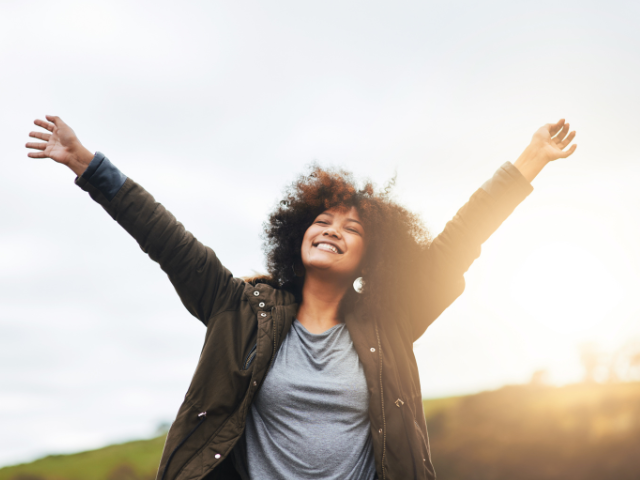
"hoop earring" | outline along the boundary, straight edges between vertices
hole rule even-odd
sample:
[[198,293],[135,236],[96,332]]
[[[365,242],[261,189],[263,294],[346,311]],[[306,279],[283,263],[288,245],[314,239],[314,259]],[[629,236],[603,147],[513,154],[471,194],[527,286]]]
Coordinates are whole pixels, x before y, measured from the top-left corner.
[[353,284],[354,289],[358,294],[362,294],[364,289],[365,283],[365,282],[362,276],[357,278],[356,278]]

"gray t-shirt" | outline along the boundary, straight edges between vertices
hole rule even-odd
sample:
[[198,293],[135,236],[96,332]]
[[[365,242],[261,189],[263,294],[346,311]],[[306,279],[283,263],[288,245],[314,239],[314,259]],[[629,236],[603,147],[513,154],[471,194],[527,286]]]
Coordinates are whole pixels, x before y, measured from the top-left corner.
[[316,479],[371,480],[377,478],[368,416],[369,394],[363,369],[345,324],[340,324],[320,334],[311,334],[296,319],[280,348],[271,368],[254,400],[247,418],[245,437],[236,448],[234,462],[243,480],[266,479]]

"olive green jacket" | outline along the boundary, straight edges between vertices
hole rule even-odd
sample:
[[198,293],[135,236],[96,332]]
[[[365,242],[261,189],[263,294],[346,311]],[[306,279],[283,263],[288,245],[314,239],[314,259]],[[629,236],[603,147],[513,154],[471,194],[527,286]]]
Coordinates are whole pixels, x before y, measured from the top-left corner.
[[[239,478],[229,460],[232,449],[243,433],[248,410],[269,369],[270,363],[290,328],[298,307],[292,294],[261,283],[254,286],[235,276],[221,264],[213,250],[203,245],[142,187],[127,177],[119,188],[108,190],[98,173],[92,172],[75,181],[139,242],[139,246],[165,271],[187,309],[206,326],[204,344],[196,370],[184,401],[168,434],[159,468],[158,479],[193,480],[205,478]],[[431,461],[418,370],[413,351],[413,344],[433,321],[462,293],[465,284],[463,275],[480,252],[481,245],[531,191],[532,187],[513,165],[506,162],[482,188],[478,189],[416,261],[423,264],[423,278],[419,285],[408,285],[411,301],[398,305],[394,317],[378,324],[357,311],[347,314],[345,321],[364,370],[370,394],[369,414],[378,478],[387,480],[434,479],[435,475]]]

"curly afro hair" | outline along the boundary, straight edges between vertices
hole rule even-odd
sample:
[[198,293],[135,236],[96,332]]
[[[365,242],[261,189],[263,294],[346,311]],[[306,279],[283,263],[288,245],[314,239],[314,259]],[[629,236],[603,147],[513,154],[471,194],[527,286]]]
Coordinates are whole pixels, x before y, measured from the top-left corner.
[[319,214],[330,208],[356,208],[363,223],[368,244],[363,263],[364,288],[359,296],[352,288],[343,301],[343,306],[362,301],[370,312],[385,312],[392,302],[401,301],[403,288],[419,274],[415,259],[428,245],[430,238],[428,231],[419,217],[397,203],[391,197],[391,191],[395,183],[395,176],[384,189],[377,190],[369,180],[359,187],[357,181],[350,172],[334,169],[325,169],[313,164],[308,175],[302,175],[285,190],[285,195],[265,223],[263,237],[269,278],[261,280],[291,292],[301,301],[303,279],[295,275],[295,267],[301,265],[301,247],[304,234]]

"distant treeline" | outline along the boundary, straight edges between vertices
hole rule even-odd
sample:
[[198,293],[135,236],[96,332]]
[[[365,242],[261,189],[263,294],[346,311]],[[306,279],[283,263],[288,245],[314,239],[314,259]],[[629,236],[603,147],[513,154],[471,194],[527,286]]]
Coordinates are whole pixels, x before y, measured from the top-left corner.
[[[424,401],[431,443],[432,457],[439,479],[446,480],[640,480],[640,382],[604,384],[588,383],[557,388],[541,386],[513,386],[469,396]],[[77,454],[49,456],[28,464],[0,469],[0,480],[153,480],[165,437],[133,442]]]

